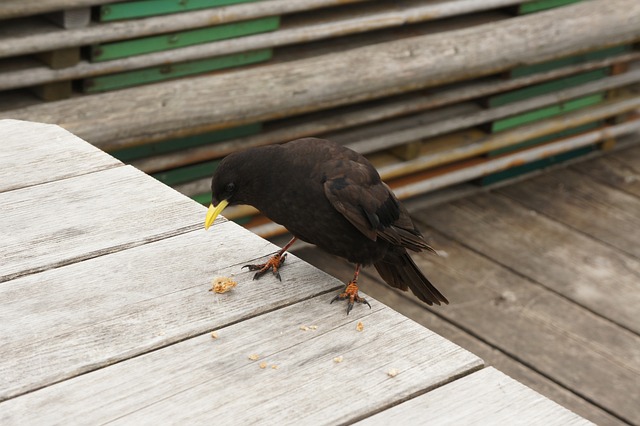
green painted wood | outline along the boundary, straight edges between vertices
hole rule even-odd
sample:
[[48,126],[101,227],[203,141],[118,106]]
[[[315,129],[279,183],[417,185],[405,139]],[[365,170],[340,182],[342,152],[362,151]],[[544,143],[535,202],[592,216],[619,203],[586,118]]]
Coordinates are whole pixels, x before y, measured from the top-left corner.
[[259,133],[262,129],[262,123],[254,123],[237,127],[224,129],[214,132],[180,138],[154,143],[141,145],[115,151],[109,153],[121,161],[126,162],[155,155],[165,154],[181,150],[215,143],[235,138],[238,138]]
[[518,126],[555,116],[597,104],[603,101],[605,95],[604,92],[578,98],[552,106],[538,109],[514,116],[492,122],[491,129],[492,132],[497,132],[509,129]]
[[556,140],[568,137],[596,129],[604,124],[602,121],[598,121],[573,128],[564,130],[559,132],[522,142],[515,145],[491,151],[487,153],[487,157],[494,157],[503,154],[550,142]]
[[525,3],[519,6],[518,13],[521,14],[525,14],[537,12],[570,4],[579,2],[583,0],[538,0]]
[[141,38],[92,46],[90,53],[90,58],[94,63],[160,51],[169,50],[204,43],[271,31],[278,29],[280,22],[280,16],[275,16],[214,26],[181,32]]
[[551,81],[546,83],[535,85],[490,97],[488,103],[490,107],[495,107],[502,106],[506,104],[531,98],[542,95],[577,86],[609,76],[609,68],[601,69]]
[[[506,170],[485,176],[477,181],[482,185],[488,185],[524,174],[562,162],[591,152],[595,149],[594,145],[565,153],[511,168]],[[565,138],[596,129],[604,124],[602,121],[598,121],[562,131],[549,135],[537,138],[487,153],[487,157],[493,157],[510,152],[525,149],[530,147]]]
[[483,177],[480,181],[480,184],[484,186],[499,182],[511,178],[553,165],[561,163],[580,156],[588,154],[596,149],[596,145],[581,148],[530,163],[519,166],[500,172]]
[[555,60],[544,62],[532,65],[514,68],[510,73],[511,78],[521,77],[541,72],[549,71],[566,66],[579,64],[584,62],[593,61],[629,52],[634,48],[630,45],[623,45],[610,48],[598,50]]
[[170,186],[188,182],[198,179],[212,176],[220,161],[221,160],[214,160],[178,168],[154,174],[152,176],[165,184]]
[[108,75],[83,80],[83,92],[92,93],[106,91],[145,84],[155,82],[196,74],[244,65],[266,61],[272,57],[272,49],[262,49],[255,51],[242,53],[170,65]]
[[203,205],[208,206],[211,202],[211,193],[201,193],[203,194],[198,194],[191,196],[192,199],[197,202]]
[[216,7],[240,3],[253,2],[259,0],[140,0],[104,5],[99,8],[99,20],[103,22],[128,19],[141,18],[160,15],[183,12]]

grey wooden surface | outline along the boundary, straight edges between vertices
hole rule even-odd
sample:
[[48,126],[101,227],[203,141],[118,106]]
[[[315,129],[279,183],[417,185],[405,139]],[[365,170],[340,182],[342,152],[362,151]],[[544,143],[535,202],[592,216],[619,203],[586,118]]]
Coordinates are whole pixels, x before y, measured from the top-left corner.
[[[130,167],[100,160],[76,176],[51,180],[55,162],[63,169],[83,156],[71,157],[64,161],[46,152],[58,150],[54,137],[39,144],[43,170],[52,169],[28,186],[0,193],[0,250],[3,256],[0,294],[0,425],[94,423],[124,424],[174,423],[296,423],[331,424],[355,422],[423,394],[449,406],[458,398],[447,390],[453,383],[467,389],[463,378],[472,373],[469,392],[478,387],[497,413],[506,409],[498,392],[506,380],[474,375],[484,365],[481,359],[371,298],[372,310],[359,306],[347,317],[344,305],[327,303],[343,284],[291,255],[283,269],[282,283],[270,275],[257,282],[239,267],[264,258],[277,248],[233,223],[220,218],[208,233],[201,229],[205,208]],[[544,424],[538,407],[554,407],[560,417],[579,423],[580,418],[521,386],[506,415]],[[10,128],[27,143],[31,133],[54,134],[60,129],[2,120],[0,132]],[[208,291],[215,276],[230,276],[239,283],[231,292],[219,295]],[[15,156],[16,144],[0,146],[0,159],[33,161],[33,155]],[[63,131],[60,136],[73,142],[82,153],[88,144]],[[475,413],[456,412],[461,422],[472,423]],[[451,414],[444,409],[434,418],[444,424]],[[361,332],[355,327],[360,321],[365,325]]]
[[[413,259],[453,302],[446,309],[435,311],[425,310],[404,293],[388,291],[385,284],[365,269],[361,288],[386,304],[482,357],[486,362],[546,396],[598,424],[615,426],[640,423],[640,407],[637,396],[640,379],[640,340],[637,314],[640,275],[638,271],[640,170],[640,135],[636,135],[627,148],[501,186],[491,191],[477,190],[461,199],[433,204],[407,203],[419,228],[442,255],[438,257],[419,254]],[[352,272],[351,267],[310,247],[294,253],[337,277],[348,278]]]

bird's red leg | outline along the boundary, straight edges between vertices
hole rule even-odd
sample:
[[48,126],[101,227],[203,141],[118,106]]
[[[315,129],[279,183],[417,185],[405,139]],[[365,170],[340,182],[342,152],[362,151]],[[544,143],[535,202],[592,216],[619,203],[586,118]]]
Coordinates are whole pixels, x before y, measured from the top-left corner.
[[348,315],[353,308],[354,303],[360,303],[367,304],[371,310],[371,306],[367,300],[363,298],[358,295],[358,286],[357,281],[361,268],[361,264],[356,264],[356,268],[355,270],[353,279],[347,284],[343,292],[337,295],[332,299],[330,303],[332,303],[337,300],[348,300],[347,313]]
[[274,275],[280,280],[281,280],[279,269],[283,264],[287,255],[286,251],[291,247],[298,237],[293,237],[284,247],[263,264],[252,264],[244,265],[242,268],[248,267],[247,268],[252,271],[257,271],[253,278],[254,280],[260,277],[268,271],[271,270]]

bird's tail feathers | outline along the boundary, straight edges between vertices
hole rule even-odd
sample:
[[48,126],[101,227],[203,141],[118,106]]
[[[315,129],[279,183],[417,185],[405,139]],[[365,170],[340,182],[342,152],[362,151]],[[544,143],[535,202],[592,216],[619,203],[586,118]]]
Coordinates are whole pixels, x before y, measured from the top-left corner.
[[409,289],[421,300],[429,305],[440,305],[449,303],[445,296],[441,294],[424,275],[420,270],[406,251],[402,253],[390,253],[382,260],[374,264],[374,266],[384,281],[391,286],[405,291]]

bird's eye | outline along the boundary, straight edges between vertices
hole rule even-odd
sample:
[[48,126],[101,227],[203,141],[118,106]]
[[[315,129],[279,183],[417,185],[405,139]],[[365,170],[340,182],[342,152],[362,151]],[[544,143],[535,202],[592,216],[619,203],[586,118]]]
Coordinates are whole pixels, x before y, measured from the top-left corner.
[[225,193],[230,194],[232,194],[235,190],[235,184],[233,183],[228,183],[225,187]]

